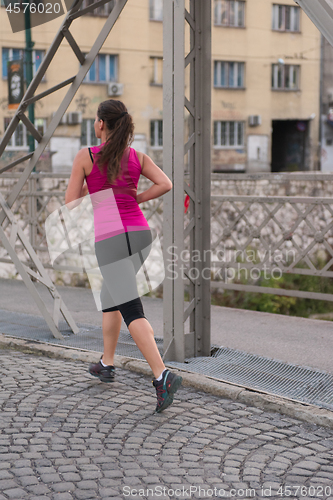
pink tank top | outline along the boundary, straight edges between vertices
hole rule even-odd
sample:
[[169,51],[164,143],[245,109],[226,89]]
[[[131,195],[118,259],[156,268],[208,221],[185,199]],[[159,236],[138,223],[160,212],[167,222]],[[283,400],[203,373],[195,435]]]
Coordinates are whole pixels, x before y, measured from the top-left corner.
[[[118,176],[111,185],[107,179],[106,170],[102,173],[94,160],[92,172],[86,178],[88,189],[91,199],[94,212],[95,240],[97,242],[125,232],[143,230],[150,230],[149,225],[140,208],[136,200],[138,182],[142,169],[135,150],[132,148],[127,148],[124,153],[121,163],[121,169]],[[104,146],[102,145],[90,148],[94,159],[96,154]]]

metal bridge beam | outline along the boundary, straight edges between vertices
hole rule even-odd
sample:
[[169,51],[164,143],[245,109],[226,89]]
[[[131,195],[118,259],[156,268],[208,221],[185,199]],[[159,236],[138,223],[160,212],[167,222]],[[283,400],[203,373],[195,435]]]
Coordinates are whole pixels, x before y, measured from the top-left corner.
[[[102,46],[128,0],[116,0],[115,5],[93,45],[85,58],[69,30],[71,23],[86,13],[108,2],[110,0],[100,0],[87,8],[80,11],[82,0],[74,0],[74,1],[41,64],[38,71],[29,86],[14,116],[6,130],[0,145],[0,157],[4,151],[10,139],[20,122],[24,123],[28,130],[39,143],[34,152],[24,156],[1,169],[0,174],[25,161],[30,160],[6,201],[0,197],[0,239],[40,310],[54,337],[61,339],[62,335],[58,327],[59,315],[62,314],[67,323],[74,333],[78,333],[78,328],[43,266],[33,249],[28,239],[18,225],[11,209],[26,182],[64,114],[68,108]],[[34,95],[47,69],[55,56],[60,45],[65,37],[81,65],[76,75],[46,91],[36,95]],[[44,135],[40,135],[25,113],[29,104],[38,100],[62,88],[70,84],[68,91],[51,121]],[[54,300],[54,309],[53,316],[49,313],[34,284],[30,278],[37,280],[44,284],[47,288]],[[18,237],[24,250],[28,253],[33,269],[29,268],[21,262],[15,251],[15,244]],[[8,239],[4,230],[10,223],[11,227],[11,234]]]
[[331,0],[294,0],[304,11],[306,14],[333,47],[333,32],[332,28],[333,24],[333,5]]
[[[164,305],[164,359],[183,362],[186,357],[210,356],[210,233],[211,113],[211,1],[189,0],[187,9],[184,0],[166,0],[164,4],[164,56],[163,79],[164,92],[163,115],[163,168],[173,183],[173,188],[164,198],[163,250],[166,267],[166,276],[163,289]],[[184,205],[184,193],[188,194],[190,198],[188,223],[185,228]],[[189,280],[189,303],[184,311],[184,276]],[[190,30],[190,47],[188,53],[185,57],[185,22]],[[188,153],[189,184],[184,181],[184,157]],[[189,84],[189,96],[185,96],[185,69],[190,65]],[[182,258],[186,238],[190,238],[187,247],[190,252],[190,260],[185,262]],[[189,332],[185,333],[184,324],[189,317]],[[200,259],[193,258],[193,250],[199,251]],[[189,113],[184,125],[185,107]]]

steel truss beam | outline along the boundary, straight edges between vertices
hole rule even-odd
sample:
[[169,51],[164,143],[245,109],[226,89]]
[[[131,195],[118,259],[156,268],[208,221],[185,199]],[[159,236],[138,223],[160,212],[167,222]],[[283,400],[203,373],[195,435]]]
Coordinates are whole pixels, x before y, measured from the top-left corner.
[[[173,189],[164,198],[164,207],[163,248],[166,267],[166,277],[163,290],[164,302],[164,359],[183,362],[186,357],[210,356],[210,222],[211,88],[211,1],[189,0],[189,11],[185,7],[185,0],[166,0],[164,4],[164,66],[163,73],[164,95],[163,115],[164,121],[163,136],[164,154],[163,159],[164,171],[173,181]],[[189,303],[184,311],[184,279],[182,265],[186,265],[184,273],[189,282]],[[184,191],[190,198],[188,226],[184,227]],[[185,50],[185,22],[190,29],[190,49],[184,60]],[[189,84],[190,82],[189,96],[185,97],[185,67],[190,66]],[[189,262],[184,262],[181,258],[185,245],[185,239],[189,236]],[[184,157],[188,152],[189,184],[184,181]],[[185,144],[184,118],[184,106],[188,113],[188,131]],[[189,333],[184,333],[184,323],[189,317]],[[200,258],[193,258],[195,249]]]
[[325,38],[327,39],[329,43],[333,46],[333,33],[332,29],[333,13],[333,6],[331,0],[294,0],[304,11],[306,14],[317,27]]
[[[11,227],[10,237],[8,238],[2,226],[0,226],[0,239],[9,256],[16,267],[23,280],[41,312],[54,337],[58,339],[64,339],[58,327],[59,324],[60,312],[74,333],[78,333],[78,329],[75,322],[56,288],[36,254],[28,238],[20,227],[13,214],[0,192],[0,205],[6,215]],[[53,309],[53,317],[48,311],[35,286],[30,278],[33,278],[43,284],[49,291],[54,300]],[[32,264],[38,272],[34,271],[20,260],[15,251],[15,244],[18,238],[29,256]]]
[[[25,161],[30,160],[6,201],[0,196],[0,239],[44,317],[55,338],[62,338],[58,325],[60,312],[74,333],[78,331],[76,324],[64,304],[59,294],[33,249],[28,239],[18,225],[11,209],[26,182],[49,141],[59,124],[62,117],[68,108],[97,55],[128,0],[116,0],[111,12],[88,54],[84,57],[69,29],[73,21],[90,11],[109,2],[111,0],[101,0],[84,9],[80,9],[83,0],[74,0],[74,1],[41,64],[39,69],[28,88],[14,116],[6,130],[0,145],[0,157],[21,120],[38,142],[38,146],[34,152],[24,156],[0,169],[0,174]],[[34,94],[65,37],[81,65],[77,74],[42,93],[36,95]],[[34,102],[70,84],[70,87],[42,137],[25,113],[29,104]],[[48,289],[54,300],[54,312],[53,317],[49,314],[30,277],[42,282]],[[23,264],[18,257],[15,251],[15,243],[19,237],[24,249],[28,254],[37,273]],[[3,227],[11,223],[11,237],[7,238]]]

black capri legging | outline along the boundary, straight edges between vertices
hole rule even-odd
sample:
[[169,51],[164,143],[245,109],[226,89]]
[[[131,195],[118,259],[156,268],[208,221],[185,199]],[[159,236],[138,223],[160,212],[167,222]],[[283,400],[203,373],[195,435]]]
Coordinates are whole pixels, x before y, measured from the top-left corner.
[[147,258],[151,249],[152,241],[152,235],[151,230],[140,230],[126,232],[95,243],[95,250],[96,256],[101,273],[103,277],[103,283],[100,296],[103,312],[120,311],[127,326],[134,320],[140,318],[145,318],[142,302],[139,295],[137,287],[136,276],[143,263]]

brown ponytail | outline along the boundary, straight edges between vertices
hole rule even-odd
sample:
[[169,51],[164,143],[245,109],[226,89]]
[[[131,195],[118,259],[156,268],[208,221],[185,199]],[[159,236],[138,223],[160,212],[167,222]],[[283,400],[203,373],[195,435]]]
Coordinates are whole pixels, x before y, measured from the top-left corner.
[[98,118],[104,121],[109,133],[106,142],[102,148],[97,154],[97,165],[102,173],[107,169],[107,177],[109,182],[113,183],[120,171],[121,161],[126,148],[130,145],[134,138],[134,126],[131,115],[129,115],[125,106],[121,101],[111,99],[100,103],[97,112]]

